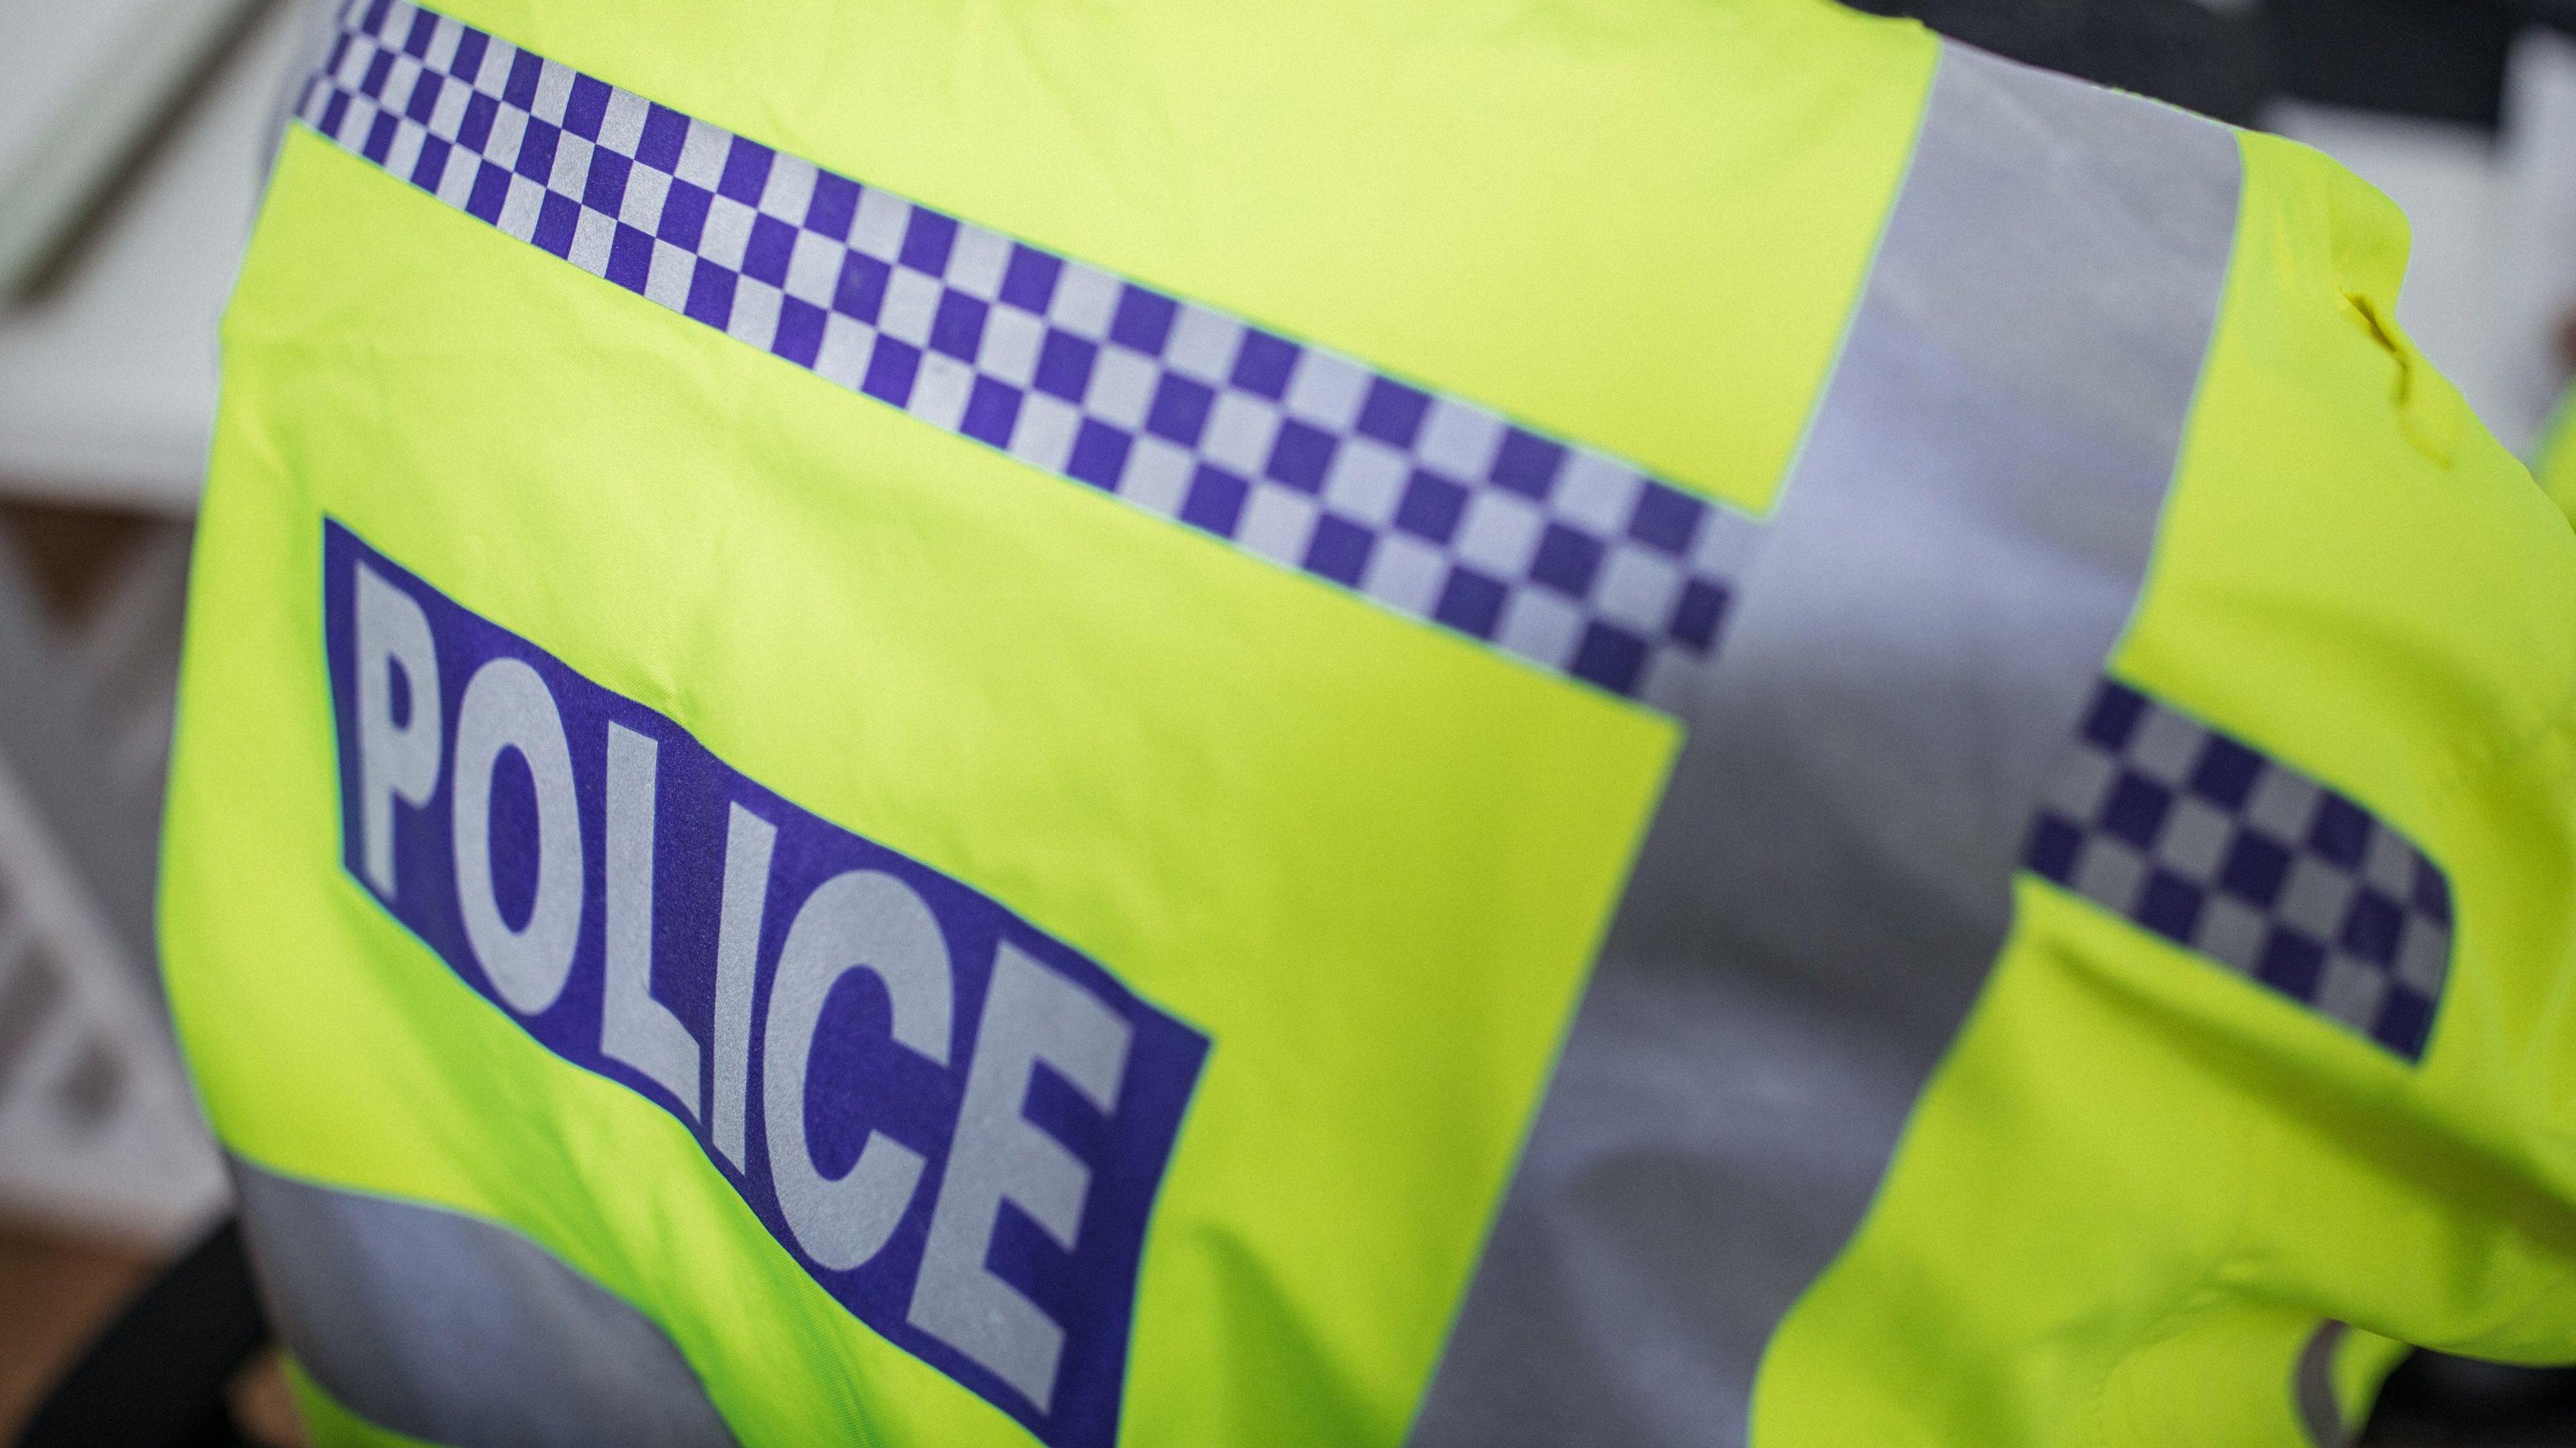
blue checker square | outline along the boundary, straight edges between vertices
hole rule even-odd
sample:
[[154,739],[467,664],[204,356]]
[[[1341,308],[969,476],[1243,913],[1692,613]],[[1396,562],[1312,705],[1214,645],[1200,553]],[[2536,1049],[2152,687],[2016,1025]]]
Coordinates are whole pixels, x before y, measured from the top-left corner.
[[1675,609],[1669,631],[1676,640],[1696,650],[1705,651],[1712,649],[1721,626],[1730,596],[1726,588],[1704,579],[1694,578],[1685,584]]
[[1509,490],[1531,498],[1543,500],[1548,497],[1568,455],[1563,445],[1514,427],[1508,429],[1497,451],[1491,470],[1492,481]]
[[372,121],[369,134],[361,149],[361,154],[367,159],[381,164],[387,159],[400,124],[391,112],[379,112]]
[[556,126],[532,118],[526,123],[514,169],[519,175],[543,184],[551,175],[560,132]]
[[1605,553],[1604,544],[1590,535],[1552,520],[1545,528],[1531,566],[1532,580],[1578,599],[1590,591]]
[[516,52],[500,98],[513,107],[525,111],[533,108],[543,64],[535,54],[524,49]]
[[2243,810],[2263,772],[2263,760],[2255,751],[2228,737],[2212,733],[2189,778],[2189,788],[2196,796],[2229,811]]
[[1178,314],[1178,306],[1171,298],[1141,286],[1129,284],[1123,286],[1110,324],[1109,340],[1149,356],[1159,356],[1167,342]]
[[857,183],[835,173],[824,171],[817,174],[803,223],[804,229],[841,241],[848,239],[862,189]]
[[[450,72],[454,76],[461,78],[478,74],[491,40],[487,33],[467,25],[461,29]],[[344,31],[341,40],[345,44],[348,38]]]
[[1393,519],[1396,528],[1436,543],[1446,544],[1456,532],[1469,498],[1468,488],[1430,471],[1417,469],[1410,475]]
[[500,103],[490,95],[478,91],[468,98],[459,128],[456,144],[470,152],[480,155],[488,143],[491,131],[500,109]]
[[1079,403],[1086,392],[1099,345],[1069,332],[1050,330],[1043,341],[1034,375],[1034,385],[1038,390],[1070,402]]
[[414,166],[411,181],[424,190],[435,191],[444,174],[445,168],[453,148],[446,142],[433,136],[424,141],[420,155]]
[[1114,491],[1123,473],[1132,441],[1131,434],[1097,419],[1085,418],[1079,427],[1066,467],[1068,476],[1103,489]]
[[594,152],[584,185],[581,201],[586,208],[613,216],[620,210],[633,164],[627,157],[600,147]]
[[564,128],[576,135],[594,141],[598,139],[612,91],[606,83],[588,75],[577,74],[573,80],[567,100]]
[[635,157],[641,164],[666,173],[676,172],[684,147],[688,129],[687,116],[658,103],[649,103]]
[[992,447],[1007,449],[1024,399],[1020,390],[990,376],[977,376],[960,427],[965,434]]
[[1155,391],[1145,423],[1146,429],[1155,435],[1185,446],[1198,445],[1216,396],[1214,389],[1178,372],[1166,372]]
[[480,165],[465,208],[469,214],[496,226],[508,196],[510,172],[492,163],[486,161]]
[[749,206],[756,206],[766,185],[775,154],[770,148],[738,136],[731,141],[716,189],[719,194]]
[[393,53],[380,50],[373,55],[360,83],[361,94],[371,98],[381,97],[384,85],[389,77],[394,60]]
[[974,362],[980,348],[989,308],[986,302],[965,292],[950,290],[943,293],[934,315],[929,340],[932,349],[967,362]]
[[2205,900],[2205,890],[2167,870],[2159,868],[2152,870],[2136,904],[2135,917],[2140,923],[2177,942],[2190,944],[2198,927]]
[[401,47],[404,53],[416,59],[425,57],[435,34],[437,17],[432,11],[415,10]]
[[2099,691],[2082,724],[2082,738],[2106,751],[2116,752],[2124,750],[2147,709],[2147,700],[2139,693],[2116,683],[2106,683]]
[[917,377],[922,354],[919,349],[896,338],[879,334],[870,353],[869,364],[861,386],[861,391],[899,408],[908,406]]
[[653,250],[653,237],[639,229],[620,223],[613,233],[606,275],[611,282],[633,292],[642,293],[648,282]]
[[2313,1001],[2321,979],[2327,955],[2324,945],[2303,933],[2287,926],[2275,925],[2267,936],[2255,969],[2256,977],[2273,988],[2302,1001]]
[[2357,869],[2361,865],[2373,827],[2371,817],[2357,805],[2339,794],[2329,791],[2321,797],[2311,825],[2308,844],[2321,856],[2348,869]]
[[424,72],[419,76],[403,109],[403,113],[411,120],[425,124],[432,118],[444,88],[442,81],[434,72]]
[[780,299],[780,309],[772,348],[773,353],[801,367],[811,367],[819,353],[828,314],[821,308],[800,298],[786,295]]
[[2368,961],[2385,966],[2394,964],[2405,923],[2405,911],[2396,901],[2375,890],[2366,887],[2357,891],[2347,911],[2337,943],[2342,950]]
[[1709,508],[1704,503],[1667,488],[1650,487],[1641,491],[1632,511],[1627,530],[1629,537],[1669,556],[1680,557],[1687,553]]
[[2123,771],[2104,801],[2100,821],[2105,832],[2142,851],[2151,850],[2175,799],[2170,789],[2144,776]]
[[1281,423],[1265,469],[1266,476],[1309,494],[1319,493],[1338,445],[1332,434],[1290,417]]
[[1356,587],[1363,576],[1374,548],[1377,535],[1367,527],[1327,511],[1319,517],[1304,559],[1304,566],[1309,571],[1347,586]]
[[691,183],[675,179],[669,184],[656,227],[656,234],[660,239],[683,249],[694,251],[700,243],[713,194]]
[[1231,538],[1238,526],[1249,494],[1250,483],[1245,479],[1213,464],[1201,464],[1195,469],[1180,515],[1182,521],[1216,536]]
[[538,221],[530,240],[542,250],[560,257],[568,254],[574,240],[582,209],[577,201],[549,190],[542,199]]
[[1296,345],[1265,331],[1247,327],[1240,343],[1230,378],[1233,386],[1254,395],[1275,401],[1283,398],[1301,350]]
[[1013,243],[998,294],[999,300],[1030,313],[1043,315],[1051,301],[1063,268],[1062,259],[1023,244]]
[[2026,861],[2031,870],[2061,885],[2071,885],[2085,839],[2084,831],[2071,821],[2051,811],[2043,810],[2036,819]]
[[2221,866],[2219,884],[2234,896],[2259,909],[2270,909],[2278,902],[2292,859],[2289,850],[2260,832],[2248,829],[2239,832],[2233,839]]
[[1430,398],[1425,392],[1382,375],[1372,380],[1363,400],[1356,422],[1356,429],[1360,434],[1399,449],[1409,449],[1414,445],[1429,409]]
[[1587,624],[1572,664],[1572,674],[1619,695],[1631,694],[1638,687],[1651,652],[1647,641],[1629,630],[1597,619]]
[[1509,595],[1509,589],[1501,582],[1462,565],[1452,571],[1435,605],[1434,617],[1455,629],[1479,638],[1491,639]]
[[741,268],[745,274],[772,285],[784,285],[799,231],[795,226],[766,214],[754,214]]
[[2419,1059],[2429,1041],[2436,1003],[2430,998],[2400,983],[2395,983],[2382,1004],[2372,1031],[2373,1038],[2408,1059]]
[[854,250],[845,254],[835,289],[831,310],[873,326],[879,317],[891,275],[891,267],[878,259]]
[[903,265],[936,277],[943,276],[954,246],[958,225],[953,219],[926,208],[916,206],[911,212],[898,258]]
[[683,309],[685,315],[720,330],[729,328],[733,298],[739,274],[701,257],[695,262],[690,287]]
[[2413,909],[2428,919],[2446,927],[2452,924],[2452,909],[2450,889],[2446,879],[2439,869],[2419,854],[2414,862],[2410,902]]

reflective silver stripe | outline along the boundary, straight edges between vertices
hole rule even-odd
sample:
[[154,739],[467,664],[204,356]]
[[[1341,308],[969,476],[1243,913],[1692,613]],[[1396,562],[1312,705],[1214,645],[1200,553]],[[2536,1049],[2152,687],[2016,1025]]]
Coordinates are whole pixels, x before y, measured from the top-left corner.
[[2347,1331],[2345,1323],[2329,1320],[2321,1323],[2302,1349],[2296,1363],[2293,1388],[2295,1402],[2304,1429],[2316,1448],[2349,1448],[2353,1441],[2346,1428],[2333,1377],[2335,1355]]
[[235,1159],[233,1165],[251,1255],[279,1333],[316,1381],[344,1406],[378,1426],[452,1448],[600,1444],[686,1448],[735,1442],[690,1366],[659,1328],[634,1308],[517,1233],[496,1224],[450,1211],[292,1180]]
[[1844,351],[1715,664],[1679,708],[1690,732],[1415,1432],[1416,1443],[1742,1443],[1757,1363],[1783,1316],[1853,1235],[1919,1093],[1983,985],[2009,924],[2010,884],[2036,799],[2137,597],[2227,271],[2240,175],[2233,133],[2182,113],[1949,47],[1934,82],[1917,151]]

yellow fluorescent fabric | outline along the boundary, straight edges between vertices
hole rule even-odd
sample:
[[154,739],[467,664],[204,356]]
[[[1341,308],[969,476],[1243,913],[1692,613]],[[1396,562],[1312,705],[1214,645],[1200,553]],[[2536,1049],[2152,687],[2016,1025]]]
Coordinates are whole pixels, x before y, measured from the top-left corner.
[[232,1147],[284,1172],[478,1211],[515,1225],[661,1322],[748,1441],[1023,1442],[1018,1426],[870,1333],[807,1281],[662,1111],[551,1056],[465,986],[342,874],[318,579],[325,511],[464,604],[682,723],[728,762],[805,806],[995,894],[1215,1041],[1147,1239],[1125,1414],[1129,1442],[1392,1442],[1413,1406],[1674,741],[1667,722],[1439,635],[925,427],[608,288],[300,134],[291,137],[228,324],[227,402],[204,519],[165,898],[173,1002],[214,1117]]
[[[2288,1368],[2320,1319],[2489,1357],[2565,1361],[2576,1351],[2576,1005],[2567,988],[2576,898],[2576,534],[2391,324],[2406,235],[2395,207],[2312,151],[2249,134],[2238,253],[2147,589],[2111,672],[2347,791],[2440,859],[2455,883],[2460,933],[2430,1052],[2419,1068],[2032,877],[2019,882],[2016,927],[1980,1008],[1927,1093],[1865,1229],[1772,1343],[1756,1408],[1757,1443],[1884,1441],[2013,1444],[2303,1443]],[[2364,1338],[2337,1370],[2347,1412],[2360,1409],[2391,1357]]]

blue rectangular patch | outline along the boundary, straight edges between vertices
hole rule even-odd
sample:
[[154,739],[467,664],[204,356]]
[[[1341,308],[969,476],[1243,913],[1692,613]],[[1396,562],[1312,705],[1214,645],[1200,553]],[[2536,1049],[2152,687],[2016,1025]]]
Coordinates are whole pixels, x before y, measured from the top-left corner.
[[326,519],[323,592],[340,776],[345,869],[466,982],[557,1056],[630,1087],[691,1127],[711,1161],[800,1267],[859,1319],[1061,1448],[1105,1448],[1115,1442],[1140,1257],[1149,1216],[1210,1041],[1133,993],[1097,963],[976,889],[807,811],[728,766],[669,718],[588,680],[530,642],[476,615]]

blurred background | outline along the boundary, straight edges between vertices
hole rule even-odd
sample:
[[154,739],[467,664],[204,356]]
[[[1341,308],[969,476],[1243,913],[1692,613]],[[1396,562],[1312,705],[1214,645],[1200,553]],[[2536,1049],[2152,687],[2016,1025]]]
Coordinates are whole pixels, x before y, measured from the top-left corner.
[[[46,1390],[111,1320],[226,1214],[225,1178],[180,1069],[152,964],[151,898],[159,803],[173,707],[191,522],[216,401],[216,327],[283,113],[281,94],[318,27],[308,0],[0,0],[0,1441],[11,1441]],[[1974,44],[2309,142],[2340,159],[2407,210],[2416,241],[2399,320],[2510,448],[2531,450],[2565,389],[2576,338],[2576,0],[1860,0],[1863,9],[1912,15]],[[2382,1445],[2576,1445],[2576,1376],[2420,1355],[2400,1369],[2362,1441]],[[254,1440],[285,1443],[298,1436],[272,1370],[255,1369],[235,1384],[234,1414]]]

